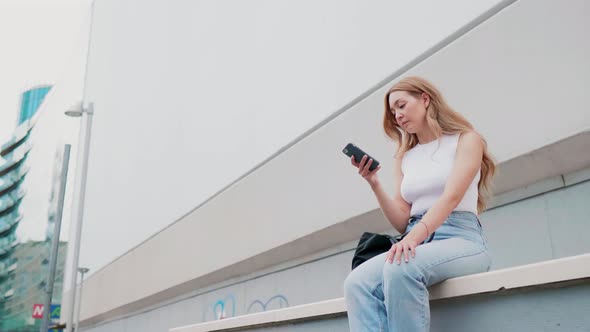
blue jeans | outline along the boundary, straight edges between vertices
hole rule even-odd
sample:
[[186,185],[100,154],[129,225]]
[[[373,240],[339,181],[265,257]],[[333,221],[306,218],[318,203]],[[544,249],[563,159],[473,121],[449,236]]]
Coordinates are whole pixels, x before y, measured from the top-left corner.
[[[344,292],[348,315],[350,332],[386,331],[391,332],[408,332],[429,331],[430,325],[429,293],[427,287],[450,278],[488,271],[491,264],[491,256],[477,216],[471,212],[453,211],[440,227],[436,229],[431,242],[421,244],[416,249],[415,256],[406,263],[403,258],[401,264],[385,262],[386,253],[374,257],[354,269],[347,277],[344,283]],[[411,230],[421,219],[424,214],[411,216],[407,230]]]

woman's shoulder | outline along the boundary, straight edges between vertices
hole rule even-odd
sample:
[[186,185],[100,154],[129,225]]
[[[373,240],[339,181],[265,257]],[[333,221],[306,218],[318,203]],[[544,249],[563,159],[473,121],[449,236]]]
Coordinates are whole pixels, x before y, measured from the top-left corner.
[[459,136],[457,138],[459,142],[462,142],[462,144],[469,144],[467,145],[475,144],[481,144],[483,140],[483,138],[477,131],[473,130],[471,130],[461,133],[455,135]]
[[485,148],[485,144],[482,136],[477,132],[472,130],[460,134],[457,144],[457,151],[463,151],[467,153],[473,153],[478,154],[482,152]]
[[473,130],[469,130],[464,132],[443,134],[440,141],[445,141],[452,142],[458,144],[461,142],[471,142],[467,144],[472,144],[477,143],[482,141],[482,137],[477,131]]

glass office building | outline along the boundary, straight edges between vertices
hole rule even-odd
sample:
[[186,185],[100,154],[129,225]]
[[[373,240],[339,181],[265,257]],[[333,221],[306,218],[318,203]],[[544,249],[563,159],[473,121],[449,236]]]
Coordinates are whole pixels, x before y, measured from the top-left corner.
[[18,126],[24,122],[32,117],[37,111],[39,107],[43,101],[48,92],[50,91],[51,87],[50,85],[42,85],[28,90],[22,93],[21,100],[21,105],[18,120]]
[[26,163],[26,157],[30,150],[32,144],[26,139],[30,136],[31,122],[27,120],[17,128],[11,140],[5,144],[0,149],[0,278],[5,277],[13,264],[10,255],[16,243],[16,236],[15,234],[18,224],[23,217],[22,212],[19,208],[21,202],[25,194],[22,184],[28,170]]
[[[16,232],[20,221],[25,217],[21,207],[21,203],[26,194],[23,184],[28,171],[27,157],[32,148],[31,135],[36,119],[36,112],[52,86],[38,86],[24,92],[21,97],[21,105],[17,119],[17,126],[11,138],[5,143],[0,146],[0,318],[0,331],[28,331],[40,324],[31,317],[32,305],[42,300],[49,266],[48,256],[50,246],[49,235],[45,241],[32,241],[24,243],[19,243]],[[63,266],[63,252],[58,259],[58,277],[54,293],[60,298],[61,292],[61,278]],[[65,249],[64,244],[60,244],[60,253]]]

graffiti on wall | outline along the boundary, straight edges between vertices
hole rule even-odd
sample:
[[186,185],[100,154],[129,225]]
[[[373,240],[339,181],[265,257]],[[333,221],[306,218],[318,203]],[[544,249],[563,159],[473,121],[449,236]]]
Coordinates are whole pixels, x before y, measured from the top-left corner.
[[208,305],[204,313],[203,321],[218,320],[230,317],[234,317],[236,314],[236,302],[235,298],[231,293],[224,298],[211,303],[212,304]]
[[[236,308],[236,299],[233,294],[229,294],[221,299],[210,302],[203,313],[203,321],[220,320],[225,318],[234,317],[237,315]],[[271,297],[265,301],[260,299],[258,299],[250,303],[247,308],[246,313],[247,314],[266,311],[276,309],[285,308],[289,306],[288,298],[280,293]]]
[[248,306],[247,313],[261,312],[269,310],[284,308],[289,306],[287,298],[283,295],[278,294],[272,297],[264,302],[260,300],[255,300]]

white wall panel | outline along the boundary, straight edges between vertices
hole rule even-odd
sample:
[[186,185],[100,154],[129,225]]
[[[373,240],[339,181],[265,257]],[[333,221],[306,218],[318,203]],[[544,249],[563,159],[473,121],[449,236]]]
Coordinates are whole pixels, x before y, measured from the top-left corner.
[[[384,165],[381,178],[386,185],[391,182],[391,157],[395,147],[384,137],[381,126],[383,87],[182,219],[92,275],[86,283],[82,308],[83,319],[122,312],[150,304],[189,286],[191,281],[210,277],[214,272],[378,208],[370,190],[341,153],[341,148],[349,141],[353,141],[377,157]],[[233,119],[222,128],[229,130],[243,129],[243,113],[231,118],[226,111],[230,96],[252,101],[233,89],[249,85],[238,74],[234,85],[209,79],[208,84],[226,92],[223,97],[213,92],[206,97],[191,83],[170,75],[182,63],[192,70],[186,62],[180,61],[166,70],[160,67],[164,50],[172,52],[176,47],[149,49],[144,58],[122,53],[133,34],[114,29],[131,10],[122,3],[97,2],[96,17],[108,10],[119,9],[109,23],[98,21],[92,48],[98,50],[108,49],[113,53],[89,59],[96,76],[107,59],[123,74],[115,80],[98,77],[89,81],[90,96],[97,101],[96,125],[98,129],[92,148],[90,177],[83,252],[83,261],[101,266],[130,243],[140,240],[194,205],[192,190],[207,183],[197,181],[196,168],[209,178],[214,178],[201,161],[206,151],[199,150],[206,141],[217,141],[221,136],[212,135],[203,140],[194,140],[204,119],[196,119],[199,102],[214,97],[224,108],[209,108],[208,128],[214,128],[226,118]],[[510,6],[415,67],[407,74],[422,74],[438,85],[454,107],[468,117],[486,137],[493,154],[502,162],[590,128],[590,117],[581,104],[590,85],[589,44],[581,42],[584,31],[590,31],[589,8],[584,0],[572,1],[566,6],[555,1],[521,0]],[[358,68],[351,64],[340,69],[365,88],[379,80],[369,76],[357,80]],[[348,90],[325,81],[321,87],[345,93],[340,97],[331,96],[328,100],[344,103],[354,95],[354,88]],[[252,166],[271,150],[260,149],[256,159],[242,159],[238,153],[219,154],[228,166],[234,160],[249,160]],[[147,14],[159,8],[162,16],[174,18],[180,9],[160,8],[153,2],[145,5]],[[247,92],[265,96],[264,105],[276,105],[274,90],[268,88]],[[327,104],[306,105],[295,103],[285,107],[292,111],[297,109],[334,110]],[[217,166],[226,183],[248,168],[233,173]],[[147,46],[164,37],[151,29],[154,37],[138,40]],[[176,100],[163,88],[171,83],[180,89]],[[203,48],[208,60],[217,59],[215,48]],[[357,45],[363,54],[372,54],[370,45]],[[132,58],[136,61],[128,75],[123,75]],[[149,28],[141,15],[135,25]],[[240,142],[248,146],[252,143],[247,135]],[[370,30],[373,37],[388,29]],[[385,66],[379,65],[374,69],[386,74]],[[103,253],[99,260],[93,258],[99,248]],[[143,91],[143,99],[130,91]],[[313,98],[294,98],[311,103]],[[174,111],[149,112],[154,108]],[[363,66],[380,62],[362,61]],[[169,40],[180,44],[180,36]],[[128,59],[119,63],[119,55]],[[267,134],[257,133],[257,140]],[[318,57],[331,55],[319,52]],[[365,40],[362,33],[357,40]]]
[[223,187],[235,180],[307,130],[382,80],[394,71],[498,2],[494,0],[477,1],[457,0],[448,2],[430,1],[426,4],[379,1],[220,1],[98,0],[94,4],[86,99],[96,104],[89,163],[85,219],[80,262],[91,269],[91,274],[193,209]]

